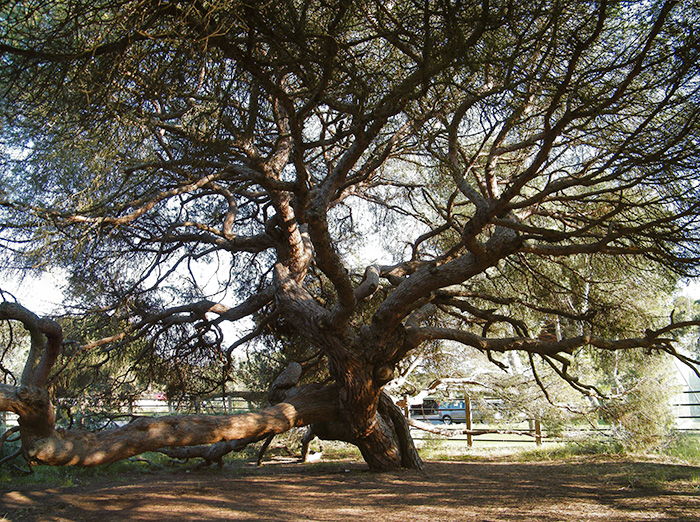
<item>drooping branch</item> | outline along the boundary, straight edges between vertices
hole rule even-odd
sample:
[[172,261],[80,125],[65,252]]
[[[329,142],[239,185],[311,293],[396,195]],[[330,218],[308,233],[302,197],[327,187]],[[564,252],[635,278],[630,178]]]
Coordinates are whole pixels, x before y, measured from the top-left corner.
[[256,437],[227,441],[223,441],[210,445],[193,446],[169,448],[160,449],[157,451],[172,459],[183,460],[198,458],[204,459],[205,463],[208,465],[215,463],[222,465],[224,456],[232,452],[239,452],[243,450],[251,444],[269,438],[267,434]]
[[[259,466],[265,450],[276,433],[272,432],[241,439],[221,441],[211,445],[204,445],[163,449],[159,451],[171,458],[178,459],[203,458],[208,465],[215,462],[221,465],[223,457],[230,452],[241,451],[251,444],[262,440],[266,441],[259,452],[258,461]],[[299,363],[292,362],[287,367],[274,381],[268,396],[272,402],[283,402],[288,393],[293,395],[299,392],[292,388],[297,384],[301,376],[302,368]]]
[[141,453],[167,447],[195,446],[226,441],[237,441],[236,447],[256,440],[287,431],[293,427],[319,422],[330,422],[338,419],[338,392],[335,386],[310,385],[287,390],[283,401],[261,412],[229,416],[173,416],[158,418],[138,418],[124,427],[98,432],[56,429],[53,406],[45,389],[46,378],[57,355],[62,339],[61,328],[57,323],[40,318],[23,307],[14,303],[0,303],[0,318],[21,321],[32,335],[32,354],[25,370],[21,386],[0,385],[0,410],[17,413],[21,428],[23,453],[30,462],[52,465],[71,465],[90,466],[104,464],[127,458]]

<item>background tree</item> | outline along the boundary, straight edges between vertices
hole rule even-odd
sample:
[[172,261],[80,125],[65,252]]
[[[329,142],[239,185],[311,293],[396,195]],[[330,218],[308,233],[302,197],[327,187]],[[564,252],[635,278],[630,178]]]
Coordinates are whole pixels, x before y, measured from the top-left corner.
[[[666,354],[646,350],[602,351],[585,346],[573,351],[570,357],[571,374],[578,380],[568,382],[553,368],[544,362],[527,365],[527,359],[517,352],[492,358],[495,364],[474,348],[452,344],[418,351],[400,365],[401,378],[393,380],[389,388],[393,394],[415,396],[437,380],[451,382],[449,378],[462,378],[467,384],[445,384],[430,394],[444,398],[467,391],[478,414],[474,417],[478,422],[486,412],[490,425],[495,421],[494,414],[504,421],[524,418],[537,419],[549,434],[558,434],[565,427],[604,420],[612,425],[614,438],[607,440],[634,450],[656,446],[667,441],[674,424],[672,402],[679,392],[678,380],[672,359]],[[599,311],[588,323],[601,334],[613,338],[626,331],[643,330],[645,326],[669,315],[674,285],[674,275],[661,270],[647,271],[641,266],[621,272],[616,264],[585,256],[540,267],[538,277],[521,274],[515,275],[506,271],[483,282],[478,291],[492,294],[505,285],[512,287],[514,295],[527,295],[530,309],[523,318],[523,324],[531,325],[540,340],[557,340],[574,335],[585,326],[567,316],[552,317],[546,310],[553,306],[579,314],[590,309]],[[688,320],[689,300],[677,298],[672,305],[675,321]],[[484,401],[485,396],[503,406],[497,410]],[[474,322],[483,328],[488,323],[487,318],[474,318]],[[683,337],[678,343],[685,354],[688,341]],[[502,334],[512,333],[514,327],[505,324]],[[677,338],[686,330],[682,328],[673,333]]]
[[[694,275],[698,264],[698,66],[697,7],[691,2],[497,2],[273,2],[258,6],[227,2],[75,2],[4,2],[0,38],[0,118],[6,154],[0,196],[2,244],[6,252],[33,267],[59,266],[69,272],[68,287],[85,313],[106,314],[128,327],[90,345],[116,354],[143,338],[160,358],[196,351],[214,353],[226,365],[235,350],[272,328],[292,332],[320,352],[331,381],[287,390],[287,398],[264,413],[233,418],[141,419],[116,432],[99,435],[55,431],[46,387],[61,338],[58,327],[9,302],[0,309],[0,318],[21,320],[37,340],[20,387],[2,387],[0,407],[20,412],[25,452],[29,460],[51,464],[99,464],[157,447],[255,438],[313,422],[318,434],[356,443],[372,470],[421,465],[400,413],[382,392],[400,361],[427,342],[449,340],[471,346],[497,361],[498,354],[521,350],[533,368],[542,363],[586,393],[593,391],[572,374],[570,356],[582,346],[610,352],[640,348],[678,355],[668,334],[681,324],[620,324],[615,332],[596,321],[615,317],[616,300],[603,310],[589,306],[589,296],[604,291],[586,274],[587,264],[600,261],[634,277],[646,270]],[[390,242],[380,263],[357,262],[358,234],[374,231],[365,243]],[[560,325],[556,338],[537,338],[542,324]],[[223,327],[231,322],[238,339],[224,342]],[[45,357],[39,357],[41,335],[47,336]],[[529,282],[526,295],[513,280]]]

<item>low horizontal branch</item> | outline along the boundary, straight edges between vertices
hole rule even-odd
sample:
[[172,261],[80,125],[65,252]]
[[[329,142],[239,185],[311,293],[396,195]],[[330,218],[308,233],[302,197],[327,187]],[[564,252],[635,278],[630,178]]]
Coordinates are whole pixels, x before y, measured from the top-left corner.
[[122,460],[146,452],[168,447],[195,446],[213,444],[223,441],[236,441],[248,439],[260,439],[267,435],[283,433],[294,427],[304,426],[314,423],[338,420],[337,389],[333,386],[321,387],[310,385],[296,388],[294,394],[285,401],[257,413],[222,416],[194,415],[177,415],[154,418],[140,417],[123,427],[97,432],[55,429],[52,433],[32,438],[26,446],[27,455],[33,463],[53,465],[95,466]]

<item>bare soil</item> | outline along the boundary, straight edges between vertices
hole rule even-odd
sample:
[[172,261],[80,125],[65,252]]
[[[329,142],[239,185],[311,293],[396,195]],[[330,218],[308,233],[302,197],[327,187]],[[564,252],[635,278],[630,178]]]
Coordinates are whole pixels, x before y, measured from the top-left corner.
[[183,520],[196,521],[376,521],[385,522],[440,521],[509,522],[532,521],[544,522],[633,521],[700,521],[699,467],[592,458],[574,461],[526,463],[494,460],[471,462],[427,462],[423,472],[406,471],[380,474],[369,473],[362,463],[336,462],[307,465],[276,461],[257,468],[244,463],[216,468],[176,468],[101,479],[96,483],[60,488],[44,488],[37,486],[1,487],[0,492],[0,521],[67,521],[106,522]]

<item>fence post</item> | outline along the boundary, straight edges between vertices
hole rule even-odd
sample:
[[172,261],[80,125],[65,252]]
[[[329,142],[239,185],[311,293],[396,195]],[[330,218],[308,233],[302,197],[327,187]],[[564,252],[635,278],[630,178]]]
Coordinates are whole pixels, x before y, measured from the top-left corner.
[[229,415],[231,411],[228,407],[228,404],[226,394],[226,385],[225,383],[226,382],[222,383],[222,391],[221,400],[223,412],[224,415]]
[[537,446],[541,446],[542,444],[542,437],[540,420],[536,418],[534,422],[535,426],[535,441]]
[[465,400],[464,402],[465,406],[465,410],[466,428],[468,432],[467,435],[467,443],[469,447],[472,447],[473,443],[472,433],[471,435],[472,426],[471,403],[469,394],[465,392]]

